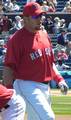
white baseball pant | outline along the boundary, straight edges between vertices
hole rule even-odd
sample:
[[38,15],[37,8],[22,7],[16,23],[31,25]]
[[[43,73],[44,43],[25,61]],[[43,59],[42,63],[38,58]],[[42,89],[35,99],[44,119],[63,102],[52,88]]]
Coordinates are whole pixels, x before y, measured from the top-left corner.
[[55,116],[51,108],[50,96],[49,89],[49,85],[37,82],[22,80],[16,79],[18,80],[15,80],[14,84],[14,88],[18,94],[19,94],[24,98],[26,105],[26,110],[28,115],[27,118],[29,120],[55,120]]
[[25,109],[26,105],[24,101],[24,100],[20,95],[16,94],[15,90],[13,95],[7,104],[10,106],[6,109],[2,109],[1,116],[2,116],[2,120],[24,120]]

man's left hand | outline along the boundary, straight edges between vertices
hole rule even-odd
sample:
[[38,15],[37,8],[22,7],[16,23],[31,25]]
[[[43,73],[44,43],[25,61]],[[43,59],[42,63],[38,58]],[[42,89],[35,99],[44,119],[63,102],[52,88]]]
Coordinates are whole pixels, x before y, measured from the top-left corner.
[[62,94],[66,95],[68,91],[69,88],[65,81],[61,81],[60,83],[59,81],[59,87],[62,93]]

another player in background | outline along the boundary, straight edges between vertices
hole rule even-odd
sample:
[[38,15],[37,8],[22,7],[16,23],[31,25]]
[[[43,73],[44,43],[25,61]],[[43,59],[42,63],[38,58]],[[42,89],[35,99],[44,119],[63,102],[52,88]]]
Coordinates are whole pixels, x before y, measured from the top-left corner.
[[[7,47],[7,51],[5,59],[5,64],[3,73],[4,85],[9,86],[13,86],[17,93],[18,94],[22,96],[25,101],[26,105],[26,109],[28,116],[28,120],[54,120],[55,118],[55,116],[51,108],[50,92],[49,88],[49,84],[51,80],[55,80],[58,84],[61,90],[62,87],[62,92],[66,94],[68,89],[68,87],[64,79],[59,73],[54,63],[54,57],[52,49],[52,47],[49,36],[48,35],[42,28],[42,16],[44,12],[45,11],[42,11],[41,7],[38,3],[34,2],[30,2],[24,6],[23,12],[24,26],[23,28],[19,30],[12,36],[8,42]],[[13,85],[13,81],[14,79],[14,83]]]
[[0,85],[0,113],[2,117],[2,120],[23,120],[25,111],[25,103],[23,99],[20,95],[17,95],[14,89],[8,89],[4,86],[1,84]]

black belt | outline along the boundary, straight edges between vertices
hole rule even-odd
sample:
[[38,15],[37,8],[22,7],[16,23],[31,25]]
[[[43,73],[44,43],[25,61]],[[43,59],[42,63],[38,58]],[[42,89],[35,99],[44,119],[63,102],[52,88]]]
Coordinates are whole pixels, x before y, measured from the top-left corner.
[[51,82],[49,81],[43,81],[45,82],[40,82],[44,84],[49,84]]
[[6,109],[10,107],[11,106],[7,104],[3,107]]
[[2,111],[3,108],[6,109],[10,107],[10,105],[6,104],[0,111],[1,113]]

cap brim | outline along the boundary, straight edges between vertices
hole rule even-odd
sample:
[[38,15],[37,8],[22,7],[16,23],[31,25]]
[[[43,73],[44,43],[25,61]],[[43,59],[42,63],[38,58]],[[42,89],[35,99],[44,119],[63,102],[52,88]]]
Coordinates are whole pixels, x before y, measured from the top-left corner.
[[23,13],[22,12],[21,16],[36,16],[41,14],[45,14],[46,12],[42,10],[38,10],[29,15],[27,15]]
[[36,10],[38,11],[34,11],[36,12],[31,15],[34,16],[38,16],[36,15],[47,13],[42,10]]

